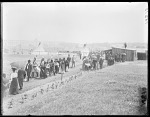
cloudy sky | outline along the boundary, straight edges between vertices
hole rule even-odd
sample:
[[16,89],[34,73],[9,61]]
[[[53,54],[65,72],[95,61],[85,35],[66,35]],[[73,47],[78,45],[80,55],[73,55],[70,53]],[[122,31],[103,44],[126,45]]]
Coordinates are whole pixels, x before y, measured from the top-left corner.
[[136,3],[128,3],[130,2],[122,3],[109,3],[105,2],[99,3],[66,3],[62,2],[58,3],[57,2],[53,3],[35,3],[31,2],[31,3],[2,3],[3,10],[2,8],[3,18],[3,40],[36,40],[34,39],[42,40],[46,40],[58,42],[59,41],[81,43],[92,43],[115,42],[148,42],[148,24],[145,23],[145,9],[148,8],[148,3],[144,2]]

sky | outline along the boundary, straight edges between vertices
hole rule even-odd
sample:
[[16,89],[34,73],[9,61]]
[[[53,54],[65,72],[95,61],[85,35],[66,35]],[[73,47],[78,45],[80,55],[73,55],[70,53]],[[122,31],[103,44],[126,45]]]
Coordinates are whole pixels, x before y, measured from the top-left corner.
[[149,7],[147,2],[127,2],[123,3],[123,2],[118,3],[114,2],[115,3],[101,2],[96,3],[94,2],[83,3],[73,2],[74,3],[69,2],[41,3],[43,2],[35,3],[34,2],[28,3],[29,2],[23,3],[19,2],[9,3],[2,3],[2,12],[3,16],[2,21],[3,40],[34,40],[36,39],[40,41],[66,42],[79,43],[104,43],[106,42],[110,43],[115,42],[113,43],[128,42],[148,42],[148,23],[145,22],[145,9]]

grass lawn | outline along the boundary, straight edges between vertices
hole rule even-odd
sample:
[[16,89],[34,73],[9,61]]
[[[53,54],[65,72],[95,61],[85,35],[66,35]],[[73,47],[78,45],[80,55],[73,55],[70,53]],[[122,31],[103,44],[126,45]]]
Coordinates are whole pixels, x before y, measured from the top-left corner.
[[147,61],[136,61],[132,62],[118,63],[114,65],[106,67],[100,70],[87,72],[84,72],[83,75],[72,81],[66,84],[61,88],[57,90],[50,92],[44,94],[36,98],[36,99],[23,104],[15,108],[10,109],[6,112],[4,112],[5,115],[9,114],[14,115],[66,115],[120,115],[136,115],[140,114],[138,110],[139,100],[138,87],[143,86],[147,87]]

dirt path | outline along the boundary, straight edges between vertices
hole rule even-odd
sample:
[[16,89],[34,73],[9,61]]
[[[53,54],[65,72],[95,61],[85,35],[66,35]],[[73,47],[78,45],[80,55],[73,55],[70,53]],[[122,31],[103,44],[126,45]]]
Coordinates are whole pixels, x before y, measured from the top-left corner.
[[138,95],[137,88],[140,86],[146,86],[147,88],[147,65],[146,61],[136,61],[134,62],[128,62],[116,64],[112,66],[107,67],[101,70],[86,72],[84,72],[82,76],[71,82],[62,87],[62,88],[49,93],[46,93],[27,103],[25,103],[18,107],[10,110],[4,114],[27,115],[67,115],[92,115],[111,115],[115,114],[124,115],[137,115],[138,113]]
[[[23,93],[29,90],[33,90],[32,89],[45,84],[50,82],[60,80],[61,78],[61,74],[57,74],[54,76],[48,77],[45,79],[40,79],[30,78],[32,79],[28,82],[24,82],[23,87],[23,88],[20,92],[19,90],[19,94]],[[79,61],[76,66],[75,68],[70,68],[67,73],[66,71],[65,74],[64,73],[63,77],[67,77],[72,75],[75,74],[80,71],[81,67],[82,61]],[[9,98],[12,97],[17,96],[15,95],[6,95],[6,97],[4,97],[4,100]]]

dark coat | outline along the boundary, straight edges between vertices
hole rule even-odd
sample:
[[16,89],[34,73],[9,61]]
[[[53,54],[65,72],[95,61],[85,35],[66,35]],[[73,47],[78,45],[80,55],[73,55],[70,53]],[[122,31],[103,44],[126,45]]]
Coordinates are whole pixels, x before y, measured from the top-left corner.
[[21,90],[23,87],[23,79],[25,78],[26,74],[25,70],[19,69],[18,72],[18,80],[20,88]]
[[32,71],[32,64],[31,63],[27,63],[25,70],[25,71],[30,72]]
[[70,63],[71,59],[71,57],[67,57],[68,62]]
[[26,75],[26,74],[25,70],[19,69],[18,72],[18,78],[21,79],[21,78],[24,79]]

